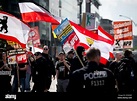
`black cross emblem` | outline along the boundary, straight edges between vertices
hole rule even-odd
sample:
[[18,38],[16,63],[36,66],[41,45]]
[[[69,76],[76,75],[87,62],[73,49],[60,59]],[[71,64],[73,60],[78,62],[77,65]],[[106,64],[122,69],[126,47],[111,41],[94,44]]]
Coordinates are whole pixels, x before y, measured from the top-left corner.
[[114,44],[120,46],[119,41],[120,43],[120,40],[116,40],[116,44]]

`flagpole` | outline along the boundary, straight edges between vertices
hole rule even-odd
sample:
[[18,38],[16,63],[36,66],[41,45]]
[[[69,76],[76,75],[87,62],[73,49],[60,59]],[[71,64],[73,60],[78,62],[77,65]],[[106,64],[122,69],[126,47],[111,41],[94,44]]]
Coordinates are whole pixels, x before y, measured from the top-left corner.
[[[20,84],[19,71],[19,66],[17,60],[16,61],[17,66],[16,67],[17,71],[17,75],[18,85],[18,90],[20,88]],[[18,51],[17,53],[17,48],[15,46],[16,52],[15,56],[16,55],[17,57]]]
[[19,67],[17,62],[17,74],[18,84],[18,88],[20,88],[20,84],[19,73]]

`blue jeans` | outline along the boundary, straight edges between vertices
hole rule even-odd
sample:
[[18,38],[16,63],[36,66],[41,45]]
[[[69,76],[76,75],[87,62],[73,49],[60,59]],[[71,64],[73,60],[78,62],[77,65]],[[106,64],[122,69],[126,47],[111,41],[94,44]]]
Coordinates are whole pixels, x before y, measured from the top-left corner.
[[31,74],[30,73],[26,73],[25,84],[25,90],[30,90],[30,84]]
[[[18,92],[18,78],[16,77],[15,76],[13,81],[12,88],[12,92],[14,93]],[[25,78],[20,78],[20,88],[21,92],[24,92],[25,88]]]
[[69,82],[69,79],[61,80],[62,79],[57,79],[57,86],[56,84],[57,88],[57,92],[66,92],[67,87]]

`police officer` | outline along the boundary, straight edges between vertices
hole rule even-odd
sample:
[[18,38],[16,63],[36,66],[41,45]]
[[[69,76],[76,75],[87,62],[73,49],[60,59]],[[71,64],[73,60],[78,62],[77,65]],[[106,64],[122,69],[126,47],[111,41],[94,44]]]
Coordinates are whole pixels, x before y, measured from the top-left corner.
[[90,96],[91,98],[94,97],[95,94],[97,97],[102,96],[106,96],[110,98],[112,98],[112,100],[111,101],[115,99],[116,99],[115,85],[116,85],[115,79],[113,73],[109,70],[106,68],[102,68],[104,67],[99,66],[101,53],[100,54],[100,50],[95,48],[90,48],[92,49],[89,49],[86,55],[86,57],[88,61],[88,63],[86,67],[79,69],[73,72],[71,76],[70,75],[70,79],[67,90],[69,92],[85,92],[84,95],[87,91],[89,93],[90,91]]

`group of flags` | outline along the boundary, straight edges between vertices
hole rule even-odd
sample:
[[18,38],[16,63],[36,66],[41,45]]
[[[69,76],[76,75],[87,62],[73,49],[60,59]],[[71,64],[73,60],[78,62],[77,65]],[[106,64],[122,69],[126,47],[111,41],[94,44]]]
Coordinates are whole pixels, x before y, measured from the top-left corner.
[[[22,2],[24,3],[19,3],[19,6],[22,18],[22,21],[18,19],[12,15],[5,12],[0,11],[0,23],[1,27],[0,34],[0,38],[16,42],[20,44],[22,48],[26,48],[26,46],[27,42],[31,40],[28,34],[28,32],[29,34],[31,29],[28,25],[29,22],[43,21],[48,22],[52,24],[60,26],[62,24],[67,22],[68,26],[66,26],[66,30],[67,29],[65,33],[64,32],[60,34],[59,36],[57,32],[61,30],[60,27],[58,27],[53,31],[56,35],[59,40],[63,40],[61,42],[64,50],[65,52],[69,51],[67,50],[72,48],[76,49],[78,45],[79,46],[83,46],[86,50],[90,48],[91,47],[95,47],[100,49],[101,53],[101,58],[100,62],[104,64],[106,64],[107,60],[111,57],[112,59],[113,54],[113,50],[114,38],[102,28],[99,25],[97,33],[95,33],[86,29],[79,25],[69,20],[66,20],[66,19],[62,21],[62,19],[53,15],[45,9],[42,7],[34,3],[30,2]],[[40,51],[39,47],[34,48],[37,49]]]
[[[61,42],[63,46],[63,48],[66,54],[67,53],[72,49],[76,49],[78,46],[82,46],[84,47],[86,51],[90,48],[93,47],[100,49],[101,53],[101,57],[100,62],[104,64],[106,64],[108,59],[111,57],[112,59],[113,57],[113,48],[114,40],[112,36],[108,33],[101,27],[99,25],[98,30],[97,32],[99,33],[95,33],[86,29],[79,25],[67,19],[65,19],[54,31],[54,32],[57,36],[57,37]],[[72,27],[69,27],[70,26]]]

